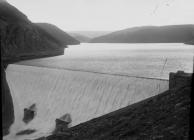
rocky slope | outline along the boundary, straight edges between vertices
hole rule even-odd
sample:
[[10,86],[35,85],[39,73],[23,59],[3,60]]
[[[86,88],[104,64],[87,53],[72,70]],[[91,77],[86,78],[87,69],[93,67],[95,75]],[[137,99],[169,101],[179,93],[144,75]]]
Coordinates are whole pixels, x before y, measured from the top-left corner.
[[80,44],[80,42],[65,32],[56,26],[48,23],[36,23],[37,27],[38,26],[44,30],[49,34],[54,37],[58,39],[58,41],[62,42],[64,45],[75,45]]
[[167,26],[163,26],[159,27],[155,26],[150,26],[136,27],[113,32],[109,34],[95,38],[94,38],[89,42],[94,43],[183,43],[191,40],[194,39],[194,25],[171,25]]
[[64,128],[64,130],[47,137],[43,137],[37,140],[101,140],[176,140],[188,140],[190,127],[189,128],[190,121],[189,117],[190,111],[190,103],[191,85],[192,75],[188,74],[180,73],[172,73],[170,76],[170,88],[168,91],[134,104],[119,110],[103,116],[81,124],[72,128],[68,129]]
[[28,59],[44,57],[49,56],[60,55],[64,53],[64,48],[66,47],[63,42],[60,41],[46,32],[41,28],[35,24],[34,24],[22,13],[17,9],[11,5],[6,2],[0,1],[0,25],[1,57],[1,75],[2,96],[2,106],[3,128],[3,135],[9,134],[9,126],[13,123],[14,117],[13,108],[13,104],[9,88],[6,81],[5,69],[9,63],[13,63],[24,59]]

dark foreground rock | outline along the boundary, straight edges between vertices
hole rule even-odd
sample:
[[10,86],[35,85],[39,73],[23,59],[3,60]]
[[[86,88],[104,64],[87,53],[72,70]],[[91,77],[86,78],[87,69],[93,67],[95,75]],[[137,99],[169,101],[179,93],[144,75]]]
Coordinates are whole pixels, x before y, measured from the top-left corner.
[[1,64],[1,86],[2,102],[2,114],[3,130],[3,135],[7,135],[9,132],[9,126],[14,122],[14,118],[13,103],[11,96],[10,90],[7,83],[6,78],[5,72],[2,63]]
[[[190,127],[189,128],[190,117],[189,119],[190,111],[190,106],[191,82],[191,78],[188,78],[188,84],[181,86],[181,81],[167,91],[158,95],[134,104],[114,112],[108,114],[103,116],[81,124],[71,128],[59,134],[55,134],[47,137],[42,137],[42,139],[47,140],[188,140]],[[175,74],[175,77],[179,75],[181,74]],[[179,79],[178,77],[174,79]]]
[[33,120],[37,113],[37,111],[36,104],[32,104],[29,108],[24,108],[24,113],[23,122],[27,124],[28,123],[32,120]]
[[33,133],[37,131],[34,129],[26,129],[28,130],[23,130],[15,134],[18,135],[28,135]]

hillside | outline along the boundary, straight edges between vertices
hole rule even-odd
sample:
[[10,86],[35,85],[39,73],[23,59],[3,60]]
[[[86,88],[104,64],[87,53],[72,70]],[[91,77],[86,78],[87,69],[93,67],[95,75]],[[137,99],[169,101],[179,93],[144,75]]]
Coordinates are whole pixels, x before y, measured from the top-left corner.
[[150,26],[136,27],[122,30],[114,32],[111,33],[106,35],[94,38],[89,42],[94,43],[183,43],[192,40],[194,37],[194,25],[170,25],[168,26],[158,26],[160,27],[154,26]]
[[173,140],[177,139],[184,140],[189,140],[189,132],[190,128],[189,125],[190,117],[189,119],[190,109],[190,105],[191,85],[192,75],[188,74],[181,73],[170,73],[169,90],[158,95],[128,106],[124,108],[100,117],[91,120],[64,131],[59,132],[47,137],[47,138],[43,137],[38,140],[86,140]]
[[37,26],[37,25],[30,22],[26,16],[14,7],[6,2],[0,2],[0,12],[1,44],[1,49],[2,59],[4,60],[8,59],[13,60],[18,59],[22,59],[22,57],[36,57],[41,55],[41,56],[50,54],[53,55],[58,54],[62,54],[64,49],[66,46],[56,38],[52,36]]
[[36,23],[37,27],[38,26],[44,30],[49,34],[54,37],[58,39],[57,40],[61,42],[65,45],[75,45],[80,44],[80,42],[65,32],[56,26],[48,23]]
[[13,104],[11,95],[10,90],[7,83],[5,74],[5,70],[8,64],[16,62],[21,60],[28,59],[45,57],[58,55],[62,55],[66,46],[56,38],[52,36],[39,27],[35,24],[34,24],[28,19],[26,15],[25,15],[13,6],[6,2],[0,0],[0,26],[1,56],[1,83],[2,89],[1,87],[2,95],[1,93],[2,99],[2,109],[3,135],[7,135],[9,132],[9,128],[14,121]]

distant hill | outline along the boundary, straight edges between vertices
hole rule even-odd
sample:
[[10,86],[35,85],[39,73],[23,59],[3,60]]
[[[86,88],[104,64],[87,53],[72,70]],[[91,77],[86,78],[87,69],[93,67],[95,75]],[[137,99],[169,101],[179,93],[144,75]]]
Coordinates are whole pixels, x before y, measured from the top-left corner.
[[114,32],[113,32],[109,34],[94,38],[89,42],[94,43],[182,43],[187,42],[194,39],[194,25],[170,25],[168,26],[147,26],[130,28]]
[[80,44],[80,42],[65,32],[56,26],[48,23],[36,23],[36,25],[45,30],[47,33],[56,38],[65,45],[75,45]]
[[111,33],[111,31],[70,31],[67,33],[73,34],[77,34],[90,38],[94,38],[105,35]]
[[80,34],[78,33],[69,33],[70,35],[79,41],[83,43],[89,42],[91,38],[88,37]]

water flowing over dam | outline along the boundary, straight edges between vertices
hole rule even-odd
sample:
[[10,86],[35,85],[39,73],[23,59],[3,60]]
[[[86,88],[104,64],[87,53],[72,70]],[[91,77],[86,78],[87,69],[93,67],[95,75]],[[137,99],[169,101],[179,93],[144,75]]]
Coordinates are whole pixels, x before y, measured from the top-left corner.
[[[156,95],[168,89],[168,80],[151,79],[130,77],[115,75],[111,75],[81,71],[74,71],[61,69],[41,67],[12,64],[7,67],[6,76],[11,92],[14,104],[15,121],[11,128],[9,135],[3,138],[8,140],[13,139],[31,139],[46,135],[53,131],[55,127],[55,119],[58,118],[67,113],[71,114],[72,118],[71,127],[100,116],[119,109],[131,104],[152,96]],[[23,109],[35,103],[37,106],[37,114],[33,120],[27,124],[22,121],[24,113]],[[26,129],[36,129],[37,131],[31,135],[15,136],[16,133]]]

